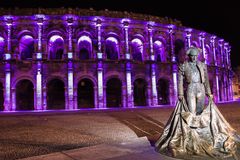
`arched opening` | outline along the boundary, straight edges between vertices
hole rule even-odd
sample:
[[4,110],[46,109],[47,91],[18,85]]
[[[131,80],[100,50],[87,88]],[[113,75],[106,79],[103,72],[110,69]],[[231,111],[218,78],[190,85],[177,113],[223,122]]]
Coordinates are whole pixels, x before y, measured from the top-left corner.
[[161,78],[161,79],[158,80],[157,85],[158,99],[158,103],[159,105],[163,104],[167,104],[171,103],[169,101],[169,81],[166,79]]
[[82,36],[81,36],[78,41],[78,48],[79,52],[78,57],[80,60],[86,60],[90,58],[90,55],[92,51],[92,42],[89,36],[84,36],[86,35]]
[[122,107],[122,103],[120,102],[122,102],[121,98],[122,92],[122,85],[121,81],[117,78],[112,78],[107,81],[106,90],[107,106],[108,107]]
[[85,48],[81,48],[79,52],[79,59],[81,60],[85,60],[89,59],[89,51]]
[[34,88],[33,83],[29,80],[24,79],[24,80],[19,81],[16,86],[16,110],[34,110]]
[[49,82],[48,81],[47,88],[47,108],[50,109],[65,109],[65,97],[64,82],[58,79],[54,79]]
[[176,39],[174,43],[174,52],[176,56],[176,61],[179,63],[183,63],[186,59],[187,58],[185,52],[185,45],[184,41],[180,39]]
[[106,40],[105,44],[106,52],[105,50],[107,57],[107,59],[116,60],[118,59],[119,50],[118,41],[116,38],[112,37],[108,37]]
[[140,78],[138,80],[137,78],[134,82],[134,106],[146,106],[147,104],[147,84],[145,80]]
[[167,60],[166,54],[165,51],[165,47],[162,41],[158,40],[156,40],[153,45],[154,52],[155,58],[157,62],[166,62]]
[[56,35],[52,36],[49,40],[49,54],[50,54],[49,58],[54,60],[54,59],[58,60],[62,59],[64,51],[64,41],[62,37],[58,35]]
[[32,59],[32,56],[34,52],[34,41],[33,37],[28,35],[25,35],[21,37],[19,45],[19,52],[22,60]]
[[3,111],[4,109],[4,94],[3,89],[3,85],[0,81],[0,111]]
[[85,78],[80,81],[79,80],[77,93],[78,99],[78,108],[94,108],[94,87],[92,81],[89,79]]
[[143,54],[143,43],[140,39],[136,38],[132,40],[131,43],[131,47],[132,59],[135,60],[139,61],[143,61],[143,56],[142,58]]
[[4,38],[2,37],[0,37],[0,60],[2,60],[4,55],[4,47],[5,43],[4,42]]

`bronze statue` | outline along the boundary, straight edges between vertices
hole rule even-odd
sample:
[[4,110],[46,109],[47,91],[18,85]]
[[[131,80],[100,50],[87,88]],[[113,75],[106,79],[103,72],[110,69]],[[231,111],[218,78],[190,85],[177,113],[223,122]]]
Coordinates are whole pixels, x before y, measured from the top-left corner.
[[[233,159],[237,160],[240,159],[240,137],[237,133],[224,118],[213,101],[213,96],[210,89],[207,68],[205,64],[197,60],[199,49],[191,46],[186,53],[189,59],[184,63],[179,65],[178,78],[178,101],[175,108],[166,125],[162,134],[155,144],[156,151],[173,157],[187,159]],[[205,105],[205,96],[207,94],[209,103]]]
[[198,115],[202,113],[205,101],[205,94],[206,94],[211,98],[213,97],[210,89],[208,76],[207,67],[203,62],[197,61],[197,57],[199,52],[199,49],[194,47],[190,47],[186,54],[188,55],[189,61],[184,62],[183,64],[179,65],[178,80],[178,96],[179,100],[182,100],[184,96],[183,89],[183,79],[185,79],[186,86],[186,98],[189,110],[194,114]]

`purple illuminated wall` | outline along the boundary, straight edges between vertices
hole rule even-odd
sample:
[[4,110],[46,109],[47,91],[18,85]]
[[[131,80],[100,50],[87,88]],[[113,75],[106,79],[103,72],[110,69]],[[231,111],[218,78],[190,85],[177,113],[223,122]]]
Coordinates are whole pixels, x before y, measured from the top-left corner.
[[191,45],[202,49],[199,59],[207,64],[211,88],[216,102],[232,101],[232,73],[230,59],[231,46],[221,38],[211,34],[191,28],[184,27],[179,21],[166,19],[159,17],[151,17],[151,21],[146,20],[145,16],[129,13],[116,12],[73,9],[41,9],[32,11],[21,9],[12,10],[10,15],[8,10],[1,9],[0,16],[0,110],[8,111],[23,110],[49,110],[64,109],[68,110],[89,108],[102,109],[116,107],[130,108],[138,106],[151,107],[165,105],[175,105],[177,98],[177,76],[178,64],[184,62],[187,58],[185,52]]

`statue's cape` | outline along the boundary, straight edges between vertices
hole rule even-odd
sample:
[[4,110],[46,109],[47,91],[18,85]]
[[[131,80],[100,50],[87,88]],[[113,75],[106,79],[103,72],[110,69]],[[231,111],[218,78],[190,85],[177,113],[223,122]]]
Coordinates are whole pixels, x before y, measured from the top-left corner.
[[240,159],[240,137],[234,129],[233,129],[220,112],[215,103],[211,100],[209,100],[209,103],[204,110],[201,115],[195,115],[190,112],[186,104],[185,100],[181,101],[178,101],[175,108],[170,117],[166,125],[162,134],[155,144],[156,151],[167,155],[179,158],[190,159],[236,159],[234,160]]

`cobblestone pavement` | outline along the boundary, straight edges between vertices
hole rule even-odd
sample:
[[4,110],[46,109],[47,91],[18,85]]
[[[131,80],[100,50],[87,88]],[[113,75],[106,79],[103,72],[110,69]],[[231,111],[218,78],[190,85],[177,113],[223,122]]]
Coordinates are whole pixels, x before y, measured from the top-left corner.
[[[146,152],[149,158],[156,156],[153,145],[161,133],[165,124],[174,108],[171,106],[167,107],[142,108],[124,109],[91,110],[63,111],[31,112],[24,112],[0,113],[0,160],[12,160],[21,158],[25,158],[32,160],[38,158],[26,158],[40,155],[39,159],[43,160],[46,154],[52,156],[51,160],[53,160],[54,154],[58,160],[63,159],[72,159],[70,157],[82,153],[88,153],[90,157],[80,158],[72,158],[73,159],[92,159],[102,159],[98,156],[104,154],[103,149],[108,150],[104,156],[109,160],[114,159],[118,160],[122,159],[126,160],[137,156],[146,157]],[[236,102],[217,104],[221,112],[230,124],[240,133],[240,102]],[[172,159],[161,156],[157,159]],[[58,156],[65,156],[65,158],[59,158]],[[92,149],[92,153],[88,151]],[[116,156],[108,156],[108,154],[112,155]],[[139,149],[143,152],[138,152]],[[148,158],[142,158],[146,160]]]

